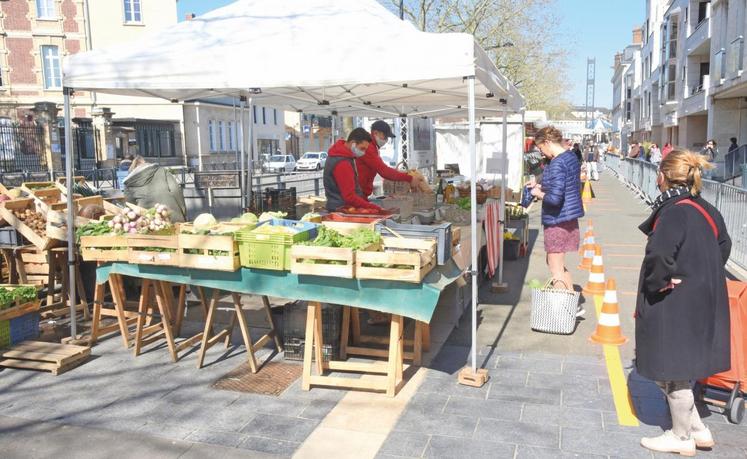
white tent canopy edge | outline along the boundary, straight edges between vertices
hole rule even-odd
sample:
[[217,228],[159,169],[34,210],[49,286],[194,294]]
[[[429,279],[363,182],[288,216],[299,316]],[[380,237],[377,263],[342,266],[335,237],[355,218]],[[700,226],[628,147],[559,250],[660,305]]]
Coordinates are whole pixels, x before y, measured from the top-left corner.
[[[369,116],[442,116],[467,113],[469,125],[469,152],[473,175],[476,161],[475,121],[477,113],[524,112],[524,100],[518,91],[499,71],[470,34],[427,34],[398,19],[374,0],[343,2],[332,0],[273,0],[240,0],[196,19],[172,26],[126,45],[86,52],[67,57],[63,62],[66,150],[72,152],[70,107],[72,90],[92,90],[114,94],[159,97],[177,102],[186,100],[219,96],[251,97],[253,102],[301,112]],[[477,216],[476,189],[473,185],[471,218],[472,330],[471,368],[476,371],[477,245]],[[74,227],[68,224],[71,336],[76,337],[75,304]],[[67,154],[66,179],[72,183],[73,171],[72,154]],[[68,193],[68,221],[73,221],[73,195]]]

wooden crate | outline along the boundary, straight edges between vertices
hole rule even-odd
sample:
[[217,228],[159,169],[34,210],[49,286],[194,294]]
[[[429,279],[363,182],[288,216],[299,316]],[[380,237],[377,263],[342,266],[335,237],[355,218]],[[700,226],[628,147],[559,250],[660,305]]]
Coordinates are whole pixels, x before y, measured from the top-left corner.
[[20,188],[38,202],[44,205],[49,205],[61,202],[62,200],[62,193],[56,186],[55,182],[23,182]]
[[28,198],[5,201],[0,206],[0,217],[17,230],[32,244],[41,250],[45,250],[63,243],[63,241],[54,239],[49,235],[45,237],[38,234],[22,221],[16,217],[13,211],[31,209],[36,211],[36,207],[33,199]]
[[[134,234],[127,234],[128,256],[127,262],[134,264],[144,264],[168,266],[179,266],[180,262],[179,245],[179,240],[177,234],[169,235],[156,235]],[[166,251],[152,250],[154,249],[160,249]]]
[[[67,180],[65,176],[61,177],[58,177],[54,185],[60,190],[62,194],[67,195],[68,193]],[[86,184],[86,180],[84,176],[74,176],[73,179],[74,182],[80,184]]]
[[[235,271],[239,269],[240,264],[238,244],[235,240],[233,234],[213,234],[209,235],[185,234],[185,231],[190,232],[194,227],[190,224],[184,224],[180,226],[178,237],[179,253],[179,262],[181,267],[199,269],[206,269],[224,271]],[[219,228],[224,227],[228,228],[246,226],[251,227],[252,225],[221,224]]]
[[[435,252],[437,242],[430,240],[399,238],[383,238],[384,252],[357,251],[355,259],[356,265],[355,277],[361,279],[372,279],[391,280],[415,283],[420,283],[423,279],[436,265]],[[406,266],[409,268],[383,267],[374,267],[370,264],[381,264]]]
[[[315,246],[294,245],[291,249],[291,272],[297,274],[312,275],[330,277],[355,278],[355,254],[358,252],[348,248],[321,247]],[[373,251],[378,250],[380,244],[376,244],[364,249],[368,251]],[[331,264],[328,262],[340,262],[345,264]]]
[[26,278],[25,281],[38,287],[46,285],[49,280],[49,260],[47,251],[38,249],[32,246],[27,246],[17,250],[17,263],[22,264],[22,268]]
[[85,362],[90,354],[90,347],[35,341],[24,341],[2,352],[2,360],[0,360],[0,366],[25,369],[49,371],[56,376]]
[[34,312],[39,310],[41,304],[41,300],[37,300],[29,302],[20,304],[6,309],[0,310],[0,320],[8,320],[16,318],[29,313]]
[[84,261],[121,262],[128,262],[128,241],[125,235],[108,234],[110,235],[90,236],[82,236],[80,239],[80,252],[81,256]]

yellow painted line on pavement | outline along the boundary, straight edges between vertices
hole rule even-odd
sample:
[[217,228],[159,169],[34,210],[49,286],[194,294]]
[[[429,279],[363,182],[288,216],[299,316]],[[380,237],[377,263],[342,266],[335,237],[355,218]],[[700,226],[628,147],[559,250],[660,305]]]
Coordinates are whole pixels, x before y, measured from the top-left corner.
[[[603,345],[603,349],[613,398],[616,409],[619,425],[635,427],[639,426],[639,422],[634,412],[634,408],[631,400],[623,367],[618,346],[611,345]],[[597,317],[599,317],[601,313],[603,301],[603,296],[599,295],[595,295],[594,300]]]

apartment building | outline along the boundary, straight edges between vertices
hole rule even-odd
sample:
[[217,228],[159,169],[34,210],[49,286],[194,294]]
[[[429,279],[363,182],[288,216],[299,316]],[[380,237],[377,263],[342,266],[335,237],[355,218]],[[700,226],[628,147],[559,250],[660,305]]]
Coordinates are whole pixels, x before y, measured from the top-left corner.
[[747,29],[747,0],[645,0],[646,20],[641,29],[641,40],[634,31],[633,43],[615,57],[615,71],[612,79],[613,93],[613,123],[620,136],[620,145],[625,148],[630,140],[647,141],[663,144],[668,142],[681,147],[698,150],[711,138],[716,139],[720,147],[720,155],[717,161],[721,161],[728,148],[730,138],[736,137],[740,145],[747,143],[747,76],[743,75],[745,55],[744,36]]
[[[33,124],[40,115],[34,104],[45,102],[42,107],[51,107],[52,120],[61,124],[61,113],[55,118],[55,106],[62,112],[62,61],[65,56],[79,52],[123,43],[175,24],[177,19],[176,0],[7,0],[0,2],[0,116],[3,125]],[[184,160],[181,136],[182,106],[154,98],[119,97],[101,93],[78,91],[73,98],[73,120],[75,124],[75,142],[79,157],[78,168],[90,168],[95,164],[136,152],[165,164],[179,164]]]
[[616,148],[627,150],[628,144],[639,127],[640,123],[640,117],[636,109],[640,107],[641,75],[641,62],[642,34],[641,29],[634,29],[633,34],[633,42],[625,48],[622,52],[615,55],[615,62],[611,81],[613,86],[613,103],[611,118],[613,128],[612,143]]
[[206,170],[234,170],[240,167],[241,136],[240,132],[243,115],[244,143],[244,151],[249,152],[250,122],[252,131],[251,136],[254,142],[254,161],[261,160],[261,155],[286,154],[286,143],[285,112],[280,109],[265,106],[253,105],[251,110],[247,107],[242,111],[237,102],[228,98],[222,99],[190,101],[184,103],[185,148],[189,166]]

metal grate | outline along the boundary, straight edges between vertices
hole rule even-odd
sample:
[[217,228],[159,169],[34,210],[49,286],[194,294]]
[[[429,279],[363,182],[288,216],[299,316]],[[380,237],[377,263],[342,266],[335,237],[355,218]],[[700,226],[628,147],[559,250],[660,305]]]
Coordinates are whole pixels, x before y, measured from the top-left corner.
[[217,389],[259,394],[266,395],[278,396],[283,392],[296,380],[302,375],[302,366],[297,364],[292,364],[280,362],[270,362],[266,364],[255,374],[252,373],[248,362],[242,364],[222,377],[212,384],[212,387]]

